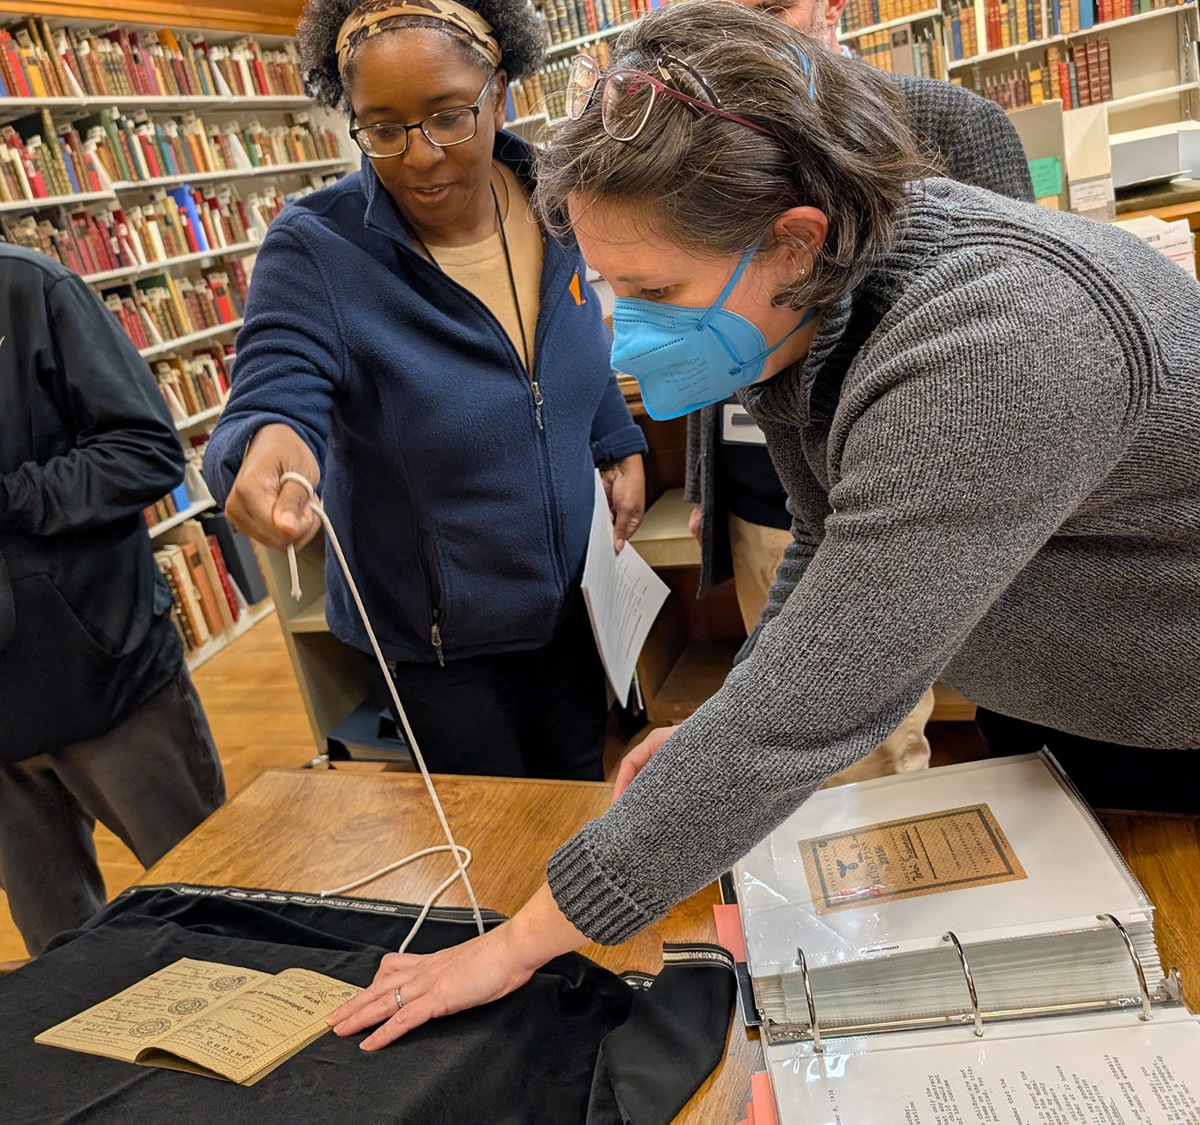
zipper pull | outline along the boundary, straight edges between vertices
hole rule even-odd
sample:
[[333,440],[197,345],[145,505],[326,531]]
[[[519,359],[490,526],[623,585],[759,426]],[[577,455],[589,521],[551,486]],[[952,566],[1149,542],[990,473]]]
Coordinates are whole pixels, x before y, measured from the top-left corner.
[[539,430],[544,430],[541,407],[545,401],[537,381],[534,380],[530,382],[535,404],[535,417]]
[[437,659],[439,666],[444,668],[445,662],[443,652],[442,641],[439,624],[435,622],[432,626],[431,633],[431,639],[437,655]]

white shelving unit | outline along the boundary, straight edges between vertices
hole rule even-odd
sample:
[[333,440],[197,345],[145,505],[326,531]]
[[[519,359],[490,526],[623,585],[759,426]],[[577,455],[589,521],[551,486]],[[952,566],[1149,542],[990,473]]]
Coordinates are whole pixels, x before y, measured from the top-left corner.
[[260,246],[259,241],[246,241],[224,247],[216,248],[153,262],[85,275],[82,279],[89,283],[98,283],[127,278],[132,279],[143,276],[169,271],[182,266],[252,252]]
[[114,193],[120,193],[174,185],[292,174],[314,171],[325,171],[346,167],[348,161],[342,158],[295,163],[290,163],[233,169],[225,169],[207,172],[173,174],[168,176],[136,181],[118,181],[113,184]]
[[31,199],[0,202],[0,212],[7,212],[39,210],[59,206],[72,206],[105,200],[110,201],[116,198],[114,193],[106,191],[87,193],[51,196]]
[[215,507],[215,502],[211,499],[193,502],[189,507],[162,521],[149,528],[148,532],[151,539],[153,540],[166,531],[181,524],[199,514]]
[[838,39],[842,42],[851,43],[855,40],[877,32],[929,19],[941,18],[942,13],[940,7],[933,7],[915,13],[911,15],[903,16],[850,31],[838,31]]
[[618,34],[629,26],[628,22],[574,38],[562,43],[551,45],[547,50],[546,55],[548,59],[556,58],[589,44]]
[[221,404],[207,409],[189,417],[175,422],[176,429],[183,432],[196,428],[210,421],[215,421],[225,407]]
[[211,327],[146,348],[140,349],[139,353],[143,358],[150,359],[175,350],[206,341],[218,336],[237,331],[243,325],[243,320],[239,318],[232,321]]
[[1096,24],[1092,27],[1021,44],[1005,47],[960,60],[950,61],[951,70],[966,68],[984,62],[1011,57],[1051,45],[1064,44],[1085,39],[1117,29],[1180,14],[1180,10],[1187,8],[1188,4],[1178,4],[1170,7]]

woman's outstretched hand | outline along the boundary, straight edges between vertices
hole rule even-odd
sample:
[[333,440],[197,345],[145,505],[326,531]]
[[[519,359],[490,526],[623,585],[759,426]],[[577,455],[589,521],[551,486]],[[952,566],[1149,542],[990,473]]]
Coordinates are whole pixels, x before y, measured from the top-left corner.
[[[523,985],[542,964],[558,955],[578,948],[588,940],[562,915],[547,885],[543,886],[510,921],[460,945],[426,955],[390,953],[383,958],[372,984],[327,1017],[338,1036],[350,1035],[372,1027],[376,1028],[360,1045],[364,1050],[377,1050],[432,1019],[497,1000]],[[397,1004],[397,988],[403,1004]]]

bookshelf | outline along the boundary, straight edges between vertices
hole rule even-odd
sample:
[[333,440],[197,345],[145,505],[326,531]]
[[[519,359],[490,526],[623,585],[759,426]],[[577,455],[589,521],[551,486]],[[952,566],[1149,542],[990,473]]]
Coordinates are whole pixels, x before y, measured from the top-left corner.
[[213,248],[179,256],[151,260],[146,263],[83,275],[83,280],[90,283],[96,283],[128,278],[134,278],[149,275],[208,260],[217,260],[225,257],[251,253],[257,249],[259,243],[254,240],[246,240],[229,246]]
[[165,532],[193,518],[202,512],[215,508],[215,502],[211,499],[203,499],[195,502],[185,509],[166,519],[159,522],[148,529],[149,537],[153,540]]
[[154,358],[163,354],[212,339],[230,332],[236,332],[243,322],[240,317],[232,321],[220,324],[169,340],[151,347],[140,349],[139,354],[146,359]]
[[[198,546],[220,610],[194,635],[186,629],[187,665],[194,669],[275,609],[269,595],[252,606],[227,586],[221,557],[189,521],[216,508],[197,471],[203,445],[221,413],[254,257],[271,220],[290,199],[323,186],[358,162],[340,118],[315,105],[304,95],[291,36],[301,5],[297,0],[258,0],[252,11],[230,0],[200,9],[166,0],[150,8],[82,2],[67,4],[0,4],[0,224],[5,238],[56,257],[83,278],[115,312],[163,387],[189,462],[185,483],[149,517],[147,533],[159,553],[192,537]],[[169,315],[146,311],[160,298],[170,304]]]
[[210,421],[216,421],[223,409],[223,403],[187,417],[176,422],[176,427],[181,433],[203,425]]

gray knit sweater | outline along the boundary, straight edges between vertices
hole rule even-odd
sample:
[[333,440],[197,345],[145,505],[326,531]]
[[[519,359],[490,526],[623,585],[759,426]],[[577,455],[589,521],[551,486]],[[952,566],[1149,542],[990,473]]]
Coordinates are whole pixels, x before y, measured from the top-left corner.
[[804,362],[741,396],[764,432],[796,522],[753,652],[648,764],[620,800],[556,852],[549,864],[550,887],[568,918],[596,941],[620,942],[710,881],[790,814],[826,779],[879,744],[938,677],[983,706],[1057,729],[1136,746],[1200,748],[1200,285],[1169,260],[1117,228],[934,179],[918,190],[907,232],[858,293],[827,312]]

